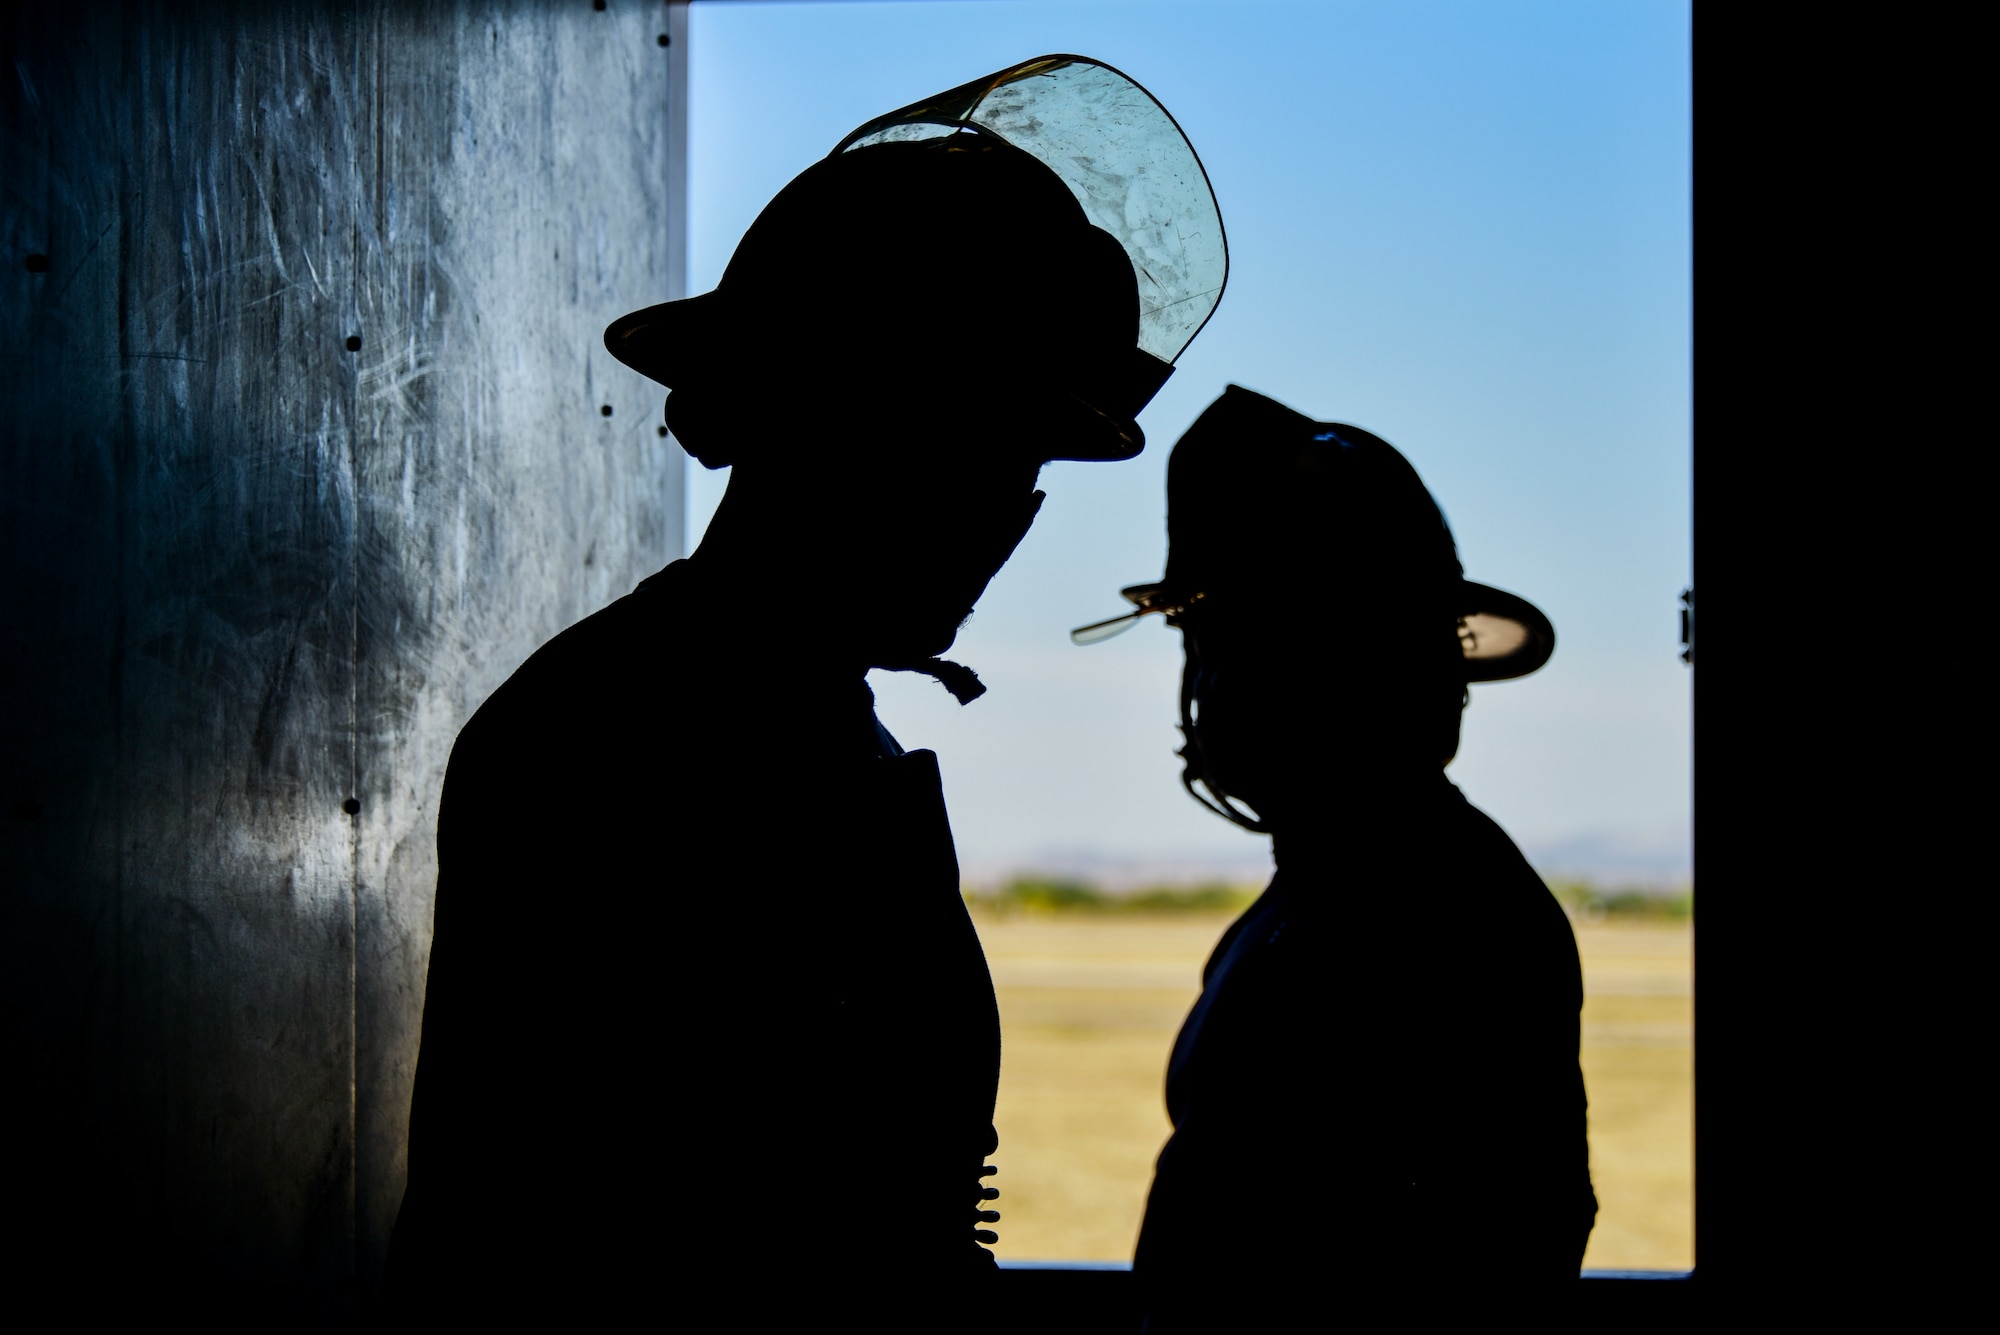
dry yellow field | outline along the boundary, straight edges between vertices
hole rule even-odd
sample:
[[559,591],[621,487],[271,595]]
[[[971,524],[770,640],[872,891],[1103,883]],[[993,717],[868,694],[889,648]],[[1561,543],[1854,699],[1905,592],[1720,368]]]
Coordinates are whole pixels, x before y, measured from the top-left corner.
[[[1162,1093],[1167,1056],[1177,1027],[1199,990],[1199,971],[1229,915],[999,917],[975,913],[998,989],[1005,1049],[998,1111],[1001,1257],[1011,1259],[1127,1259],[1132,1251],[1155,1156],[1169,1131]],[[1583,1064],[1591,1105],[1592,1165],[1601,1209],[1585,1263],[1592,1268],[1666,1269],[1692,1266],[1692,1165],[1691,932],[1686,925],[1606,925],[1577,927],[1585,974]]]

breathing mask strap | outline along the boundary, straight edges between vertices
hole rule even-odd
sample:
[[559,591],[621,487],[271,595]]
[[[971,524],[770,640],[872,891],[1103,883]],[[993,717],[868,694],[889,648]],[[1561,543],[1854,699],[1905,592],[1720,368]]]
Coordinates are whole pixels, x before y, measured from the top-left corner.
[[[1181,723],[1185,744],[1177,753],[1184,763],[1181,780],[1185,789],[1197,802],[1216,814],[1254,833],[1267,834],[1272,832],[1268,823],[1240,808],[1208,771],[1198,726],[1193,717],[1194,685],[1199,669],[1199,660],[1189,641],[1188,662],[1184,669],[1180,697]],[[1214,797],[1197,790],[1197,782],[1205,786]]]

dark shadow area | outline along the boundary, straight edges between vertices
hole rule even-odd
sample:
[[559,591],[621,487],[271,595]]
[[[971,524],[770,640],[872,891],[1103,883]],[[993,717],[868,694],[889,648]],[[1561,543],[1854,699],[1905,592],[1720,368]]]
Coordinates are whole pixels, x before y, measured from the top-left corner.
[[[1038,1335],[1131,1335],[1142,1322],[1140,1292],[1129,1267],[1111,1264],[1013,1264],[1001,1266],[992,1322],[994,1329],[1031,1331]],[[1569,1321],[1556,1329],[1595,1329],[1598,1323],[1615,1323],[1620,1329],[1657,1330],[1677,1329],[1696,1314],[1692,1278],[1672,1272],[1584,1272],[1567,1304]],[[1510,1287],[1482,1288],[1480,1277],[1460,1277],[1450,1265],[1437,1265],[1429,1271],[1438,1289],[1456,1287],[1467,1303],[1491,1302],[1490,1318],[1516,1313],[1518,1294]],[[1312,1328],[1314,1310],[1327,1314],[1322,1326],[1350,1307],[1351,1282],[1338,1279],[1325,1287],[1322,1299],[1289,1324],[1289,1328]],[[1245,1329],[1241,1316],[1211,1330]]]
[[[665,241],[671,59],[655,45],[658,17],[552,5],[86,3],[0,16],[0,553],[6,569],[0,614],[0,779],[12,818],[0,830],[0,1021],[8,1054],[9,1201],[21,1226],[7,1269],[19,1309],[47,1296],[71,1320],[165,1319],[295,1329],[347,1326],[370,1311],[397,1206],[429,928],[437,790],[451,738],[476,704],[534,647],[680,551],[670,446],[651,432],[653,395],[598,347],[603,320],[639,292],[671,291],[665,244],[638,245],[615,269],[579,261],[574,239],[604,225]],[[614,142],[574,136],[571,125],[626,125]]]

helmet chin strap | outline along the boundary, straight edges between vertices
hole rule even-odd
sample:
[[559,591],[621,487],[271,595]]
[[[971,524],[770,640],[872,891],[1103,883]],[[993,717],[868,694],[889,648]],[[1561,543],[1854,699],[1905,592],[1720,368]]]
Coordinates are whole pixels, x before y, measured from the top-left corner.
[[973,670],[959,663],[934,657],[921,662],[902,664],[879,664],[884,670],[914,672],[930,676],[951,693],[961,706],[969,704],[984,694],[987,689]]
[[[986,693],[987,689],[973,670],[959,663],[937,657],[931,657],[920,661],[896,663],[876,663],[883,670],[917,672],[937,680],[963,707]],[[1015,521],[1003,531],[992,555],[990,568],[980,585],[981,590],[1012,555],[1032,525],[1046,498],[1046,493],[1034,489],[1026,499]],[[964,611],[964,619],[969,619],[973,609],[969,604]]]

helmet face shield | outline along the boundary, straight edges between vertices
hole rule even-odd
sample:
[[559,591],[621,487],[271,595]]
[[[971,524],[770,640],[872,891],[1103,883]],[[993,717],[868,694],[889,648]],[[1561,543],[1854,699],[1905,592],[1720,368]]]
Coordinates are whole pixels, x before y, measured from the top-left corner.
[[1057,175],[1077,199],[1090,223],[1118,241],[1135,270],[1140,303],[1138,348],[1160,363],[1158,382],[1211,316],[1227,283],[1227,243],[1214,195],[1195,151],[1172,117],[1145,89],[1117,70],[1081,56],[1054,55],[1031,60],[872,120],[845,137],[834,154],[884,143],[934,139],[972,128],[994,135],[1037,159]]

